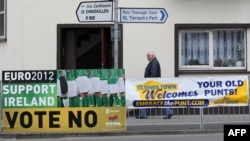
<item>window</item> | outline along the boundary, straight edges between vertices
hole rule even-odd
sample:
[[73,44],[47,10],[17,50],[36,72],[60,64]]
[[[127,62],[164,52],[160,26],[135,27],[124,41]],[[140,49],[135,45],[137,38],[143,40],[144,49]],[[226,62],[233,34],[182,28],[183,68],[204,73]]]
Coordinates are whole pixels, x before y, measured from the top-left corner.
[[245,55],[246,45],[246,29],[209,29],[207,30],[179,30],[179,70],[216,70],[220,69],[231,70],[242,70],[246,68],[245,64],[246,53]]
[[0,41],[6,39],[6,24],[5,26],[6,22],[6,0],[0,0]]

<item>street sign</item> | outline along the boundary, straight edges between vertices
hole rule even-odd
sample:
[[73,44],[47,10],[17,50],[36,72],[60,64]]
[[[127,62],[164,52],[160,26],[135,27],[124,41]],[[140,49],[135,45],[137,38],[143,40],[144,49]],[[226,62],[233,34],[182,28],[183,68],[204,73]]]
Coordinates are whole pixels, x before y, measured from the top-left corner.
[[113,6],[112,1],[97,1],[95,2],[81,2],[78,7],[76,11],[76,14],[79,22],[88,22],[105,21],[113,21]]
[[168,17],[168,15],[165,9],[163,8],[120,8],[120,22],[123,23],[165,23]]

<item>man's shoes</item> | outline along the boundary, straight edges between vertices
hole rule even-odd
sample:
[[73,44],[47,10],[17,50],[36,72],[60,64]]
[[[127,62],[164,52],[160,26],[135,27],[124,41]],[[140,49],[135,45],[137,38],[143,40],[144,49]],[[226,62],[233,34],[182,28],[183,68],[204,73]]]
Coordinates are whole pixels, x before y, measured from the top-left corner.
[[169,116],[168,114],[168,119],[171,119],[172,115],[171,113]]
[[140,116],[136,117],[136,119],[147,119],[147,117],[143,117]]
[[167,117],[163,117],[163,119],[171,119],[172,115],[173,114],[169,115],[165,116]]

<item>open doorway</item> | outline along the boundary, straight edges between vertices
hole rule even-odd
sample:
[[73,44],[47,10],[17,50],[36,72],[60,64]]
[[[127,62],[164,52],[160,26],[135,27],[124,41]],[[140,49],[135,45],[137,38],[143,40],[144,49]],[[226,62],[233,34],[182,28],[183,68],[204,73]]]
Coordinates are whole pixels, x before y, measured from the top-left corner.
[[[113,43],[111,40],[111,27],[114,25],[87,25],[83,24],[79,25],[77,24],[75,25],[61,24],[57,26],[57,69],[91,69],[110,68],[114,68],[114,62]],[[118,61],[118,68],[122,68],[122,45],[120,40],[119,44]],[[121,30],[121,25],[119,27]]]

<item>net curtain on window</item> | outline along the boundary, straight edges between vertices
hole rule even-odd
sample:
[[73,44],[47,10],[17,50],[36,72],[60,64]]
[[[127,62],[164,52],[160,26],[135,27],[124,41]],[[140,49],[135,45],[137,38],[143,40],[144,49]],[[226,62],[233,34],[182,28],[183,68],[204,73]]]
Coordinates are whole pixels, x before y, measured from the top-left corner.
[[244,32],[242,31],[214,31],[213,34],[213,44],[214,62],[216,62],[216,60],[221,59],[223,64],[221,65],[225,66],[229,66],[229,65],[230,62],[234,62],[238,60],[242,60],[242,59],[244,56]]
[[[228,30],[226,31],[213,31],[213,62],[210,62],[211,63],[216,67],[228,66],[230,62],[234,62],[243,58],[244,56],[244,31],[234,30]],[[208,32],[183,32],[181,35],[181,65],[209,65],[209,34]],[[221,64],[218,64],[219,60]]]
[[183,33],[182,36],[182,46],[181,50],[182,54],[181,59],[182,57],[181,64],[184,65],[208,65],[209,59],[209,46],[208,33],[205,33],[189,32],[187,33]]

